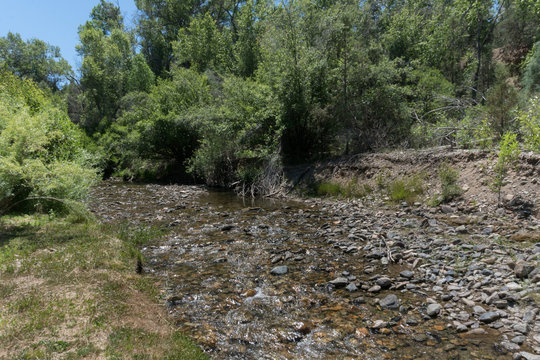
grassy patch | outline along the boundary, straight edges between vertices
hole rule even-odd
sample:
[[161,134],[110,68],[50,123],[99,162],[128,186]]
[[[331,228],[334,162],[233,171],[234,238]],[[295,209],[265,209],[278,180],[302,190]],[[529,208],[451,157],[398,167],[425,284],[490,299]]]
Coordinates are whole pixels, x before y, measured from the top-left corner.
[[398,202],[405,201],[409,203],[415,202],[424,192],[424,180],[425,176],[421,174],[417,174],[413,176],[396,179],[388,183],[386,187],[387,194],[391,201]]
[[204,353],[188,339],[180,334],[165,320],[166,316],[157,316],[165,310],[156,301],[158,291],[150,278],[134,273],[139,256],[138,247],[161,234],[158,229],[130,229],[124,226],[117,229],[106,228],[90,221],[82,221],[80,217],[62,218],[46,215],[4,217],[0,219],[0,332],[0,359],[42,359],[55,358],[76,359],[87,358],[134,359],[205,359]]
[[460,196],[464,192],[461,188],[457,183],[459,176],[459,172],[446,163],[442,163],[438,170],[438,176],[441,183],[441,192],[431,201],[432,205],[437,206],[443,203],[448,202]]
[[316,185],[315,189],[315,193],[319,196],[329,196],[351,198],[362,198],[372,193],[373,189],[367,184],[360,184],[357,179],[353,179],[345,184],[341,184],[333,182],[321,182]]

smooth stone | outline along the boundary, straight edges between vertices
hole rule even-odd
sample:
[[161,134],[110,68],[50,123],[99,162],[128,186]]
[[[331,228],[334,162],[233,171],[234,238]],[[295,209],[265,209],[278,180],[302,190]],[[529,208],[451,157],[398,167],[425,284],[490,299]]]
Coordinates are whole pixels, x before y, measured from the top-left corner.
[[278,266],[272,269],[270,273],[273,275],[283,275],[287,273],[288,271],[288,267],[284,265],[282,266]]
[[381,287],[377,285],[375,285],[368,289],[368,293],[369,292],[375,293],[380,291],[381,289]]
[[382,320],[375,320],[372,326],[373,329],[379,329],[384,328],[386,327],[388,323]]
[[358,290],[358,287],[353,283],[351,283],[346,286],[346,290],[348,290],[350,292],[354,292]]
[[522,290],[522,286],[514,282],[510,282],[506,284],[505,285],[509,291],[520,291]]
[[500,317],[499,313],[489,311],[491,312],[486,312],[482,314],[479,318],[479,322],[480,321],[487,324],[495,321],[499,319]]
[[481,306],[478,305],[473,307],[473,312],[478,315],[482,315],[482,314],[486,313],[486,310]]
[[397,296],[393,294],[388,295],[379,301],[379,306],[380,304],[381,308],[388,309],[395,309],[399,308],[399,300]]
[[383,289],[388,289],[392,285],[392,281],[388,278],[386,277],[382,277],[378,279],[377,279],[375,283]]
[[532,353],[524,352],[523,351],[518,354],[522,355],[520,356],[526,360],[540,360],[540,355],[530,354]]
[[502,341],[504,342],[501,342],[501,346],[506,350],[510,352],[514,352],[519,350],[520,348],[520,346],[514,343],[506,341]]
[[432,317],[436,317],[440,313],[441,309],[441,305],[439,304],[432,304],[428,305],[426,312],[428,316]]
[[339,277],[335,279],[330,281],[329,283],[339,288],[341,287],[345,287],[349,282],[347,278],[343,277]]
[[526,334],[529,332],[529,328],[527,324],[525,323],[518,323],[513,326],[513,330],[522,334]]
[[400,271],[400,276],[407,279],[410,279],[414,277],[414,272],[413,272],[409,270],[405,270],[401,272]]

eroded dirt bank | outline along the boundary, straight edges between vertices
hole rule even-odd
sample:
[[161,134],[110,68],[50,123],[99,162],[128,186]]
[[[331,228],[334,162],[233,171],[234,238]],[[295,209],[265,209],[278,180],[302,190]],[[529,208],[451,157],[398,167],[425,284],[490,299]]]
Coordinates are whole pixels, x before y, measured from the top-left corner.
[[[154,224],[170,230],[167,236],[143,250],[147,259],[144,270],[161,280],[164,304],[179,327],[194,338],[213,358],[260,359],[408,358],[443,359],[535,358],[540,351],[539,281],[540,227],[536,212],[538,164],[525,157],[505,190],[521,200],[504,208],[497,208],[493,192],[481,191],[489,172],[490,155],[484,153],[460,152],[453,164],[461,168],[460,184],[467,189],[463,199],[438,207],[427,206],[421,199],[417,204],[389,204],[375,192],[361,200],[325,200],[321,199],[244,202],[230,194],[213,192],[199,187],[107,183],[96,192],[95,212],[105,221],[128,221],[133,225]],[[373,181],[383,171],[389,177],[425,170],[435,189],[437,161],[451,161],[444,153],[426,154],[427,163],[394,153],[353,159],[348,162],[321,164],[310,173],[303,170],[304,178],[349,179],[354,177]],[[485,171],[485,175],[473,176],[474,169]]]

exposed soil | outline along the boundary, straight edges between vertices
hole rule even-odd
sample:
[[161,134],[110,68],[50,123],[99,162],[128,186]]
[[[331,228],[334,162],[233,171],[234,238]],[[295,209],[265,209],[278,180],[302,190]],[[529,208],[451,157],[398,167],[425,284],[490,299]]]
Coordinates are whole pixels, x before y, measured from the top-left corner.
[[[426,186],[426,200],[440,192],[440,183],[437,173],[441,164],[446,163],[460,172],[459,185],[465,190],[461,200],[474,204],[481,210],[493,210],[497,203],[498,194],[492,190],[494,175],[494,166],[497,160],[497,156],[491,152],[476,150],[454,150],[446,147],[421,151],[416,150],[369,154],[360,154],[335,160],[318,163],[314,165],[292,167],[285,169],[291,185],[300,188],[322,181],[333,181],[344,184],[352,180],[356,180],[360,183],[370,185],[373,189],[377,189],[377,177],[381,176],[390,181],[398,178],[420,174],[425,176]],[[514,197],[518,197],[524,202],[532,204],[536,212],[540,203],[540,154],[524,153],[520,155],[518,165],[509,172],[507,179],[509,183],[502,188],[502,196],[506,203],[510,202]]]

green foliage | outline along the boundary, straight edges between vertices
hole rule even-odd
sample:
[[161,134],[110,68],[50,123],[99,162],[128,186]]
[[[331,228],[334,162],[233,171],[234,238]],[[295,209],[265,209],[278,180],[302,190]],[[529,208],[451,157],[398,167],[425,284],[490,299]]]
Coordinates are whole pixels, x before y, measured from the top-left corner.
[[424,176],[421,174],[417,174],[409,177],[399,178],[394,180],[388,183],[386,187],[387,194],[391,201],[396,202],[405,201],[411,203],[417,200],[419,196],[424,193]]
[[526,94],[531,95],[540,93],[540,40],[534,46],[527,58],[525,62],[525,71],[523,75],[523,80],[524,90]]
[[209,68],[218,69],[226,69],[230,67],[228,63],[230,52],[227,47],[231,42],[227,38],[227,32],[219,31],[214,20],[208,13],[191,21],[190,26],[179,31],[177,42],[173,43],[173,50],[178,64],[187,64],[192,69],[198,71],[204,71]]
[[495,173],[492,187],[494,191],[498,193],[498,200],[500,204],[501,188],[506,184],[506,179],[508,172],[516,163],[520,154],[519,144],[517,141],[517,134],[511,132],[507,132],[502,136],[497,162],[494,169]]
[[102,146],[108,158],[108,169],[129,178],[145,176],[155,178],[176,168],[178,174],[187,171],[210,184],[249,183],[260,177],[269,154],[278,155],[283,163],[298,163],[339,155],[403,146],[455,145],[465,147],[490,147],[507,130],[517,130],[515,119],[518,89],[523,85],[523,97],[530,97],[535,91],[538,46],[531,50],[538,37],[537,5],[531,0],[512,1],[502,4],[489,0],[368,2],[298,0],[279,2],[256,1],[137,0],[138,15],[133,31],[125,31],[120,9],[111,2],[101,0],[91,13],[89,21],[79,28],[80,44],[77,51],[83,56],[80,88],[74,82],[68,89],[70,115]]
[[372,193],[373,189],[367,184],[359,184],[358,179],[352,179],[344,185],[338,183],[332,182],[328,182],[324,181],[317,184],[315,191],[318,196],[340,196],[346,198],[362,198]]
[[198,123],[204,137],[190,162],[189,171],[205,179],[207,183],[215,185],[227,185],[235,181],[238,174],[235,169],[240,169],[247,165],[253,166],[261,165],[263,161],[276,151],[281,129],[277,121],[277,115],[276,102],[269,88],[250,80],[231,76],[223,80],[220,103],[194,114],[193,120]]
[[490,90],[487,95],[487,112],[492,122],[491,127],[495,133],[501,136],[509,129],[512,121],[512,111],[517,104],[518,94],[514,88],[508,84],[506,80],[508,76],[507,70],[500,67],[497,73],[498,80]]
[[526,111],[519,112],[518,119],[520,125],[522,138],[525,148],[536,152],[540,152],[540,96],[535,96],[530,99]]
[[[83,149],[83,133],[70,121],[65,112],[57,107],[36,88],[32,83],[16,79],[13,75],[3,72],[0,76],[0,211],[4,211],[16,203],[32,197],[42,198],[49,197],[61,199],[82,200],[86,198],[90,187],[97,179],[96,171],[92,167],[95,163],[95,158]],[[28,94],[36,94],[35,98],[29,99]]]
[[445,162],[440,165],[438,171],[438,176],[441,183],[441,193],[437,196],[436,201],[439,204],[448,202],[460,196],[463,192],[457,183],[459,176],[459,172],[451,167],[450,165]]
[[0,37],[0,64],[4,63],[7,70],[21,78],[26,79],[30,79],[39,85],[43,87],[49,88],[54,91],[58,91],[67,77],[72,75],[72,71],[70,66],[66,60],[61,57],[59,48],[48,44],[38,39],[23,41],[20,35],[9,32],[6,37]]

